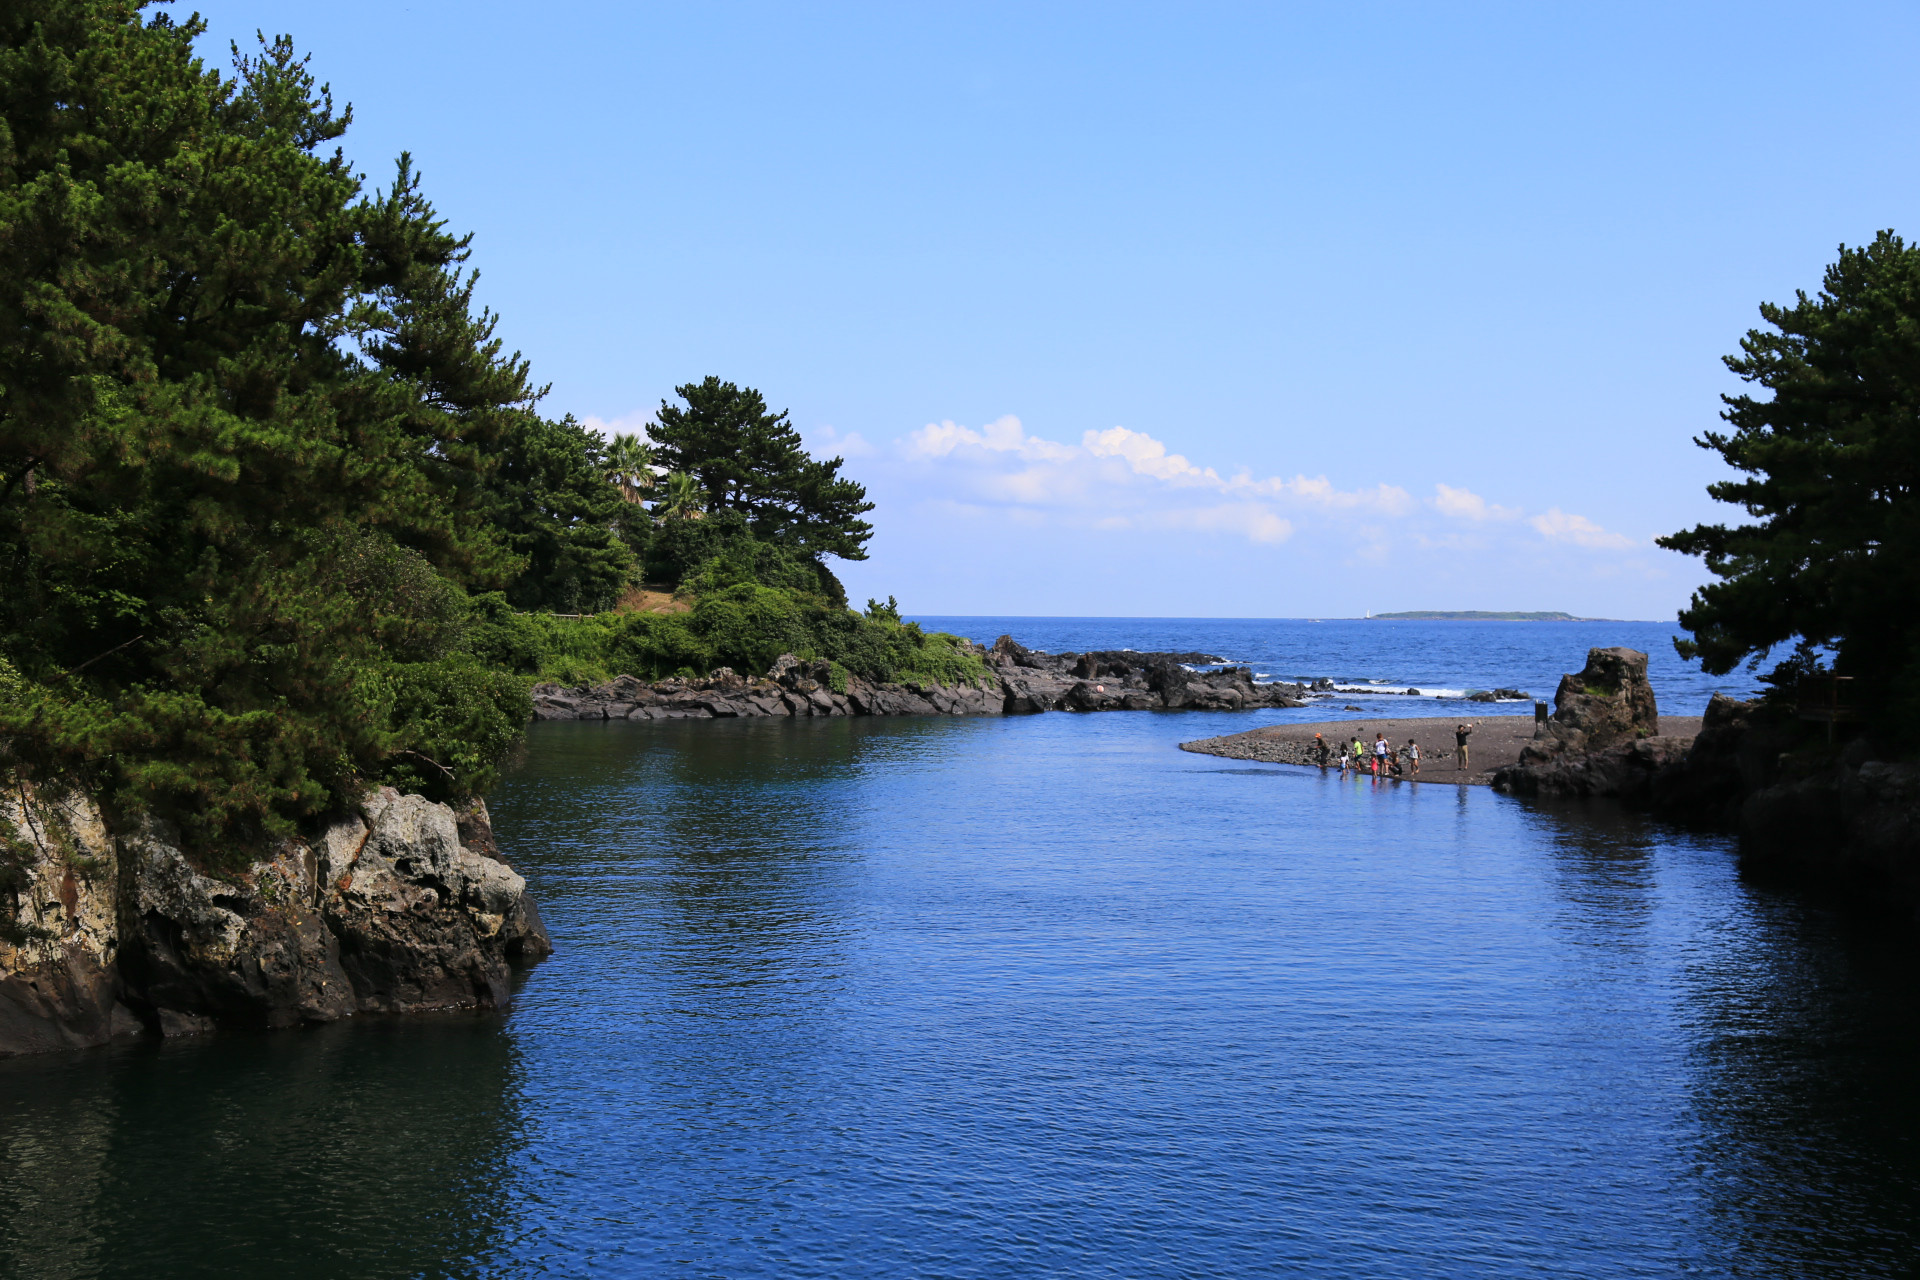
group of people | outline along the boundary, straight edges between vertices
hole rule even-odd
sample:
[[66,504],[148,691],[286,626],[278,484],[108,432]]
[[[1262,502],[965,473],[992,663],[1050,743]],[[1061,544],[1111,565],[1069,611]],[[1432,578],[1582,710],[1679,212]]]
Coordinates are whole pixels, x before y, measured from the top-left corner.
[[[1421,757],[1419,744],[1410,737],[1404,747],[1395,750],[1382,733],[1377,733],[1370,748],[1365,745],[1363,729],[1347,748],[1334,748],[1322,734],[1316,731],[1314,749],[1316,762],[1322,769],[1337,765],[1342,775],[1371,771],[1373,777],[1419,777]],[[1457,772],[1468,770],[1468,740],[1476,726],[1471,723],[1460,723],[1455,728]]]

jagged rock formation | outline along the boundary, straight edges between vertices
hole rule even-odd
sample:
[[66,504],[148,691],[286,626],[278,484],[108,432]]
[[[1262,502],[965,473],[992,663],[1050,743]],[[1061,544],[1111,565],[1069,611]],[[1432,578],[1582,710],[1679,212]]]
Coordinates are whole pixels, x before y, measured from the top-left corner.
[[100,1044],[119,1035],[192,1033],[220,1026],[272,1027],[329,1021],[363,1011],[409,1012],[506,1004],[510,966],[550,954],[551,944],[521,877],[497,857],[485,808],[478,800],[463,812],[385,787],[369,794],[361,808],[232,875],[212,875],[193,865],[164,826],[146,821],[118,835],[108,830],[97,807],[76,792],[56,796],[17,783],[0,802],[0,814],[11,824],[6,879],[0,881],[0,1055]]
[[1104,651],[1053,655],[1029,650],[1003,635],[991,648],[974,649],[989,665],[993,676],[972,684],[873,683],[851,675],[836,692],[830,663],[782,655],[764,677],[751,681],[724,667],[699,680],[673,679],[650,683],[626,675],[604,685],[569,689],[550,683],[535,686],[535,719],[639,719],[928,714],[963,715],[1028,714],[1057,710],[1237,709],[1301,705],[1308,688],[1295,684],[1255,684],[1250,667],[1195,671],[1188,664],[1217,664],[1222,660],[1202,653],[1144,653]]
[[1881,904],[1920,910],[1920,763],[1879,761],[1868,738],[1857,738],[1838,749],[1808,741],[1803,727],[1779,712],[1717,694],[1709,704],[1695,738],[1629,737],[1654,716],[1650,689],[1641,712],[1618,715],[1621,703],[1636,704],[1629,665],[1612,703],[1599,709],[1583,686],[1570,733],[1494,777],[1497,789],[1530,796],[1608,796],[1646,809],[1667,820],[1737,833],[1742,862],[1790,873],[1810,883],[1864,892]]
[[1513,794],[1540,796],[1650,796],[1653,776],[1683,758],[1692,739],[1660,738],[1657,701],[1647,675],[1647,654],[1623,647],[1590,649],[1583,670],[1564,676],[1555,696],[1556,710],[1546,725],[1545,736],[1524,748],[1516,764],[1496,771],[1491,782],[1495,789]]

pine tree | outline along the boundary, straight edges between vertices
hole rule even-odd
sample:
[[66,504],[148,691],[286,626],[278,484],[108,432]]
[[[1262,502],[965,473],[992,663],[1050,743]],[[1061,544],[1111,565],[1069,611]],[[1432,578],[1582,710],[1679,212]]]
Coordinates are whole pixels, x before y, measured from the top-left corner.
[[[1775,645],[1797,640],[1832,650],[1836,670],[1867,682],[1867,703],[1893,716],[1920,702],[1920,640],[1907,611],[1920,595],[1920,249],[1884,231],[1869,246],[1841,250],[1816,298],[1800,292],[1793,306],[1762,305],[1770,330],[1750,330],[1728,369],[1770,393],[1765,399],[1746,394],[1725,397],[1728,432],[1709,431],[1696,441],[1748,477],[1710,485],[1713,498],[1740,507],[1754,523],[1702,525],[1658,540],[1665,547],[1702,558],[1720,580],[1698,590],[1679,621],[1694,637],[1677,645],[1712,674],[1726,673],[1743,661],[1758,664]],[[1803,648],[1792,662],[1808,668],[1812,648]]]
[[686,408],[663,402],[653,432],[662,464],[695,477],[705,492],[709,511],[732,510],[744,514],[755,537],[787,547],[817,559],[824,554],[862,561],[873,527],[860,517],[874,508],[861,485],[838,475],[844,459],[815,460],[807,454],[787,412],[770,413],[760,392],[711,377],[675,388]]
[[462,590],[505,586],[523,567],[509,536],[495,526],[493,476],[538,395],[520,358],[502,354],[491,315],[473,310],[466,241],[446,233],[403,156],[392,188],[369,199],[333,142],[349,125],[284,37],[236,60],[232,77],[205,69],[191,51],[201,25],[142,18],[126,0],[18,0],[0,9],[0,347],[0,630],[0,654],[22,677],[0,709],[0,745],[17,765],[94,783],[114,804],[168,815],[204,846],[247,832],[265,836],[348,798],[371,777],[461,792],[484,785],[497,755],[525,719],[526,687],[459,656]]

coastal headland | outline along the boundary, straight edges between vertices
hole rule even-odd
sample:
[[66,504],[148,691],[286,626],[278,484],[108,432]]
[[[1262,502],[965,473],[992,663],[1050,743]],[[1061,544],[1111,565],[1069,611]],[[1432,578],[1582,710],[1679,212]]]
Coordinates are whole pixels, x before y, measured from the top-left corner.
[[[1421,760],[1420,775],[1404,774],[1403,780],[1490,786],[1497,771],[1520,762],[1524,749],[1535,741],[1536,721],[1532,715],[1498,714],[1469,720],[1475,727],[1469,741],[1469,771],[1457,770],[1454,727],[1463,719],[1434,717],[1389,719],[1357,717],[1302,724],[1272,725],[1234,734],[1182,743],[1182,750],[1234,759],[1317,767],[1314,743],[1316,733],[1322,734],[1335,752],[1358,736],[1370,752],[1376,733],[1383,733],[1397,753],[1411,739],[1418,744]],[[1689,742],[1702,726],[1700,717],[1661,717],[1662,737]]]
[[1256,683],[1251,669],[1202,652],[1098,651],[1054,654],[1028,649],[1004,634],[991,646],[964,645],[964,651],[982,660],[989,674],[975,681],[948,683],[867,681],[825,660],[804,660],[788,653],[778,658],[764,676],[749,679],[724,666],[700,679],[675,678],[650,682],[627,676],[594,686],[535,685],[533,692],[534,720],[637,720],[773,716],[968,715],[1033,714],[1049,711],[1220,710],[1303,706],[1314,692],[1331,690],[1331,683]]

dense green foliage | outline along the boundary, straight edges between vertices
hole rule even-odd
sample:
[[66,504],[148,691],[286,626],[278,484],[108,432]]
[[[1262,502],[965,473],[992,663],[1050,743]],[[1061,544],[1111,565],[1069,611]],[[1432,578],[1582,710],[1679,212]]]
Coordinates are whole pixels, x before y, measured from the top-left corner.
[[843,459],[817,460],[807,455],[785,412],[770,414],[760,392],[711,377],[675,388],[687,407],[662,402],[653,431],[659,461],[671,471],[695,476],[705,492],[708,512],[736,511],[745,517],[755,538],[788,547],[816,560],[827,553],[849,560],[863,560],[872,525],[859,518],[874,508],[861,485],[838,476]]
[[1716,675],[1759,662],[1778,644],[1797,640],[1799,647],[1772,683],[1820,670],[1819,649],[1831,653],[1835,671],[1862,680],[1866,703],[1896,718],[1920,705],[1920,637],[1908,611],[1920,596],[1920,268],[1920,249],[1885,231],[1868,246],[1841,250],[1816,298],[1800,292],[1793,307],[1761,306],[1770,329],[1750,331],[1727,367],[1771,394],[1726,396],[1728,432],[1708,432],[1696,442],[1716,452],[1746,477],[1709,486],[1713,498],[1741,507],[1753,523],[1701,525],[1659,540],[1662,546],[1703,558],[1719,581],[1699,589],[1679,620],[1693,636],[1678,647]]
[[114,800],[170,816],[193,842],[277,830],[333,804],[370,776],[453,794],[483,785],[528,708],[525,682],[463,653],[464,588],[506,585],[520,569],[514,546],[487,518],[503,497],[487,483],[504,448],[536,423],[525,363],[502,355],[490,315],[473,311],[465,242],[444,231],[403,157],[390,189],[369,197],[338,151],[321,152],[347,125],[283,39],[236,63],[232,78],[206,70],[191,54],[197,29],[113,0],[23,0],[0,9],[0,562],[9,585],[0,605],[0,649],[22,679],[0,706],[0,732],[17,764],[85,778]]
[[608,469],[600,437],[569,418],[554,423],[530,414],[501,443],[497,468],[484,479],[490,520],[522,564],[506,593],[516,609],[590,613],[611,608],[640,567],[635,547],[645,547],[648,534],[647,514],[606,477]]
[[[200,24],[143,17],[140,0],[15,0],[0,9],[0,566],[0,766],[85,785],[120,809],[161,814],[203,853],[238,850],[351,800],[370,779],[451,798],[483,789],[529,715],[532,680],[702,674],[719,665],[758,675],[783,651],[835,661],[836,678],[964,679],[981,674],[977,658],[882,611],[852,613],[823,557],[863,558],[865,491],[801,449],[796,432],[753,391],[712,379],[680,388],[687,407],[663,406],[658,447],[539,416],[526,362],[502,351],[492,314],[476,307],[467,241],[445,230],[404,154],[387,189],[370,192],[333,144],[349,123],[283,37],[219,74],[192,55]],[[607,613],[642,578],[693,601],[690,613]]]
[[608,613],[576,620],[543,615],[495,614],[495,620],[475,628],[471,644],[508,669],[564,684],[593,684],[625,673],[648,679],[701,675],[723,666],[750,677],[764,673],[781,654],[789,652],[806,659],[828,659],[846,673],[875,681],[946,683],[973,682],[991,677],[985,662],[955,636],[927,632],[880,607],[863,615],[802,593],[742,583],[701,592],[691,612],[679,614]]

